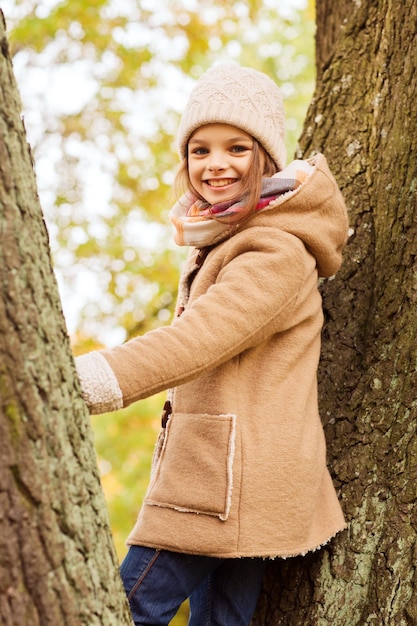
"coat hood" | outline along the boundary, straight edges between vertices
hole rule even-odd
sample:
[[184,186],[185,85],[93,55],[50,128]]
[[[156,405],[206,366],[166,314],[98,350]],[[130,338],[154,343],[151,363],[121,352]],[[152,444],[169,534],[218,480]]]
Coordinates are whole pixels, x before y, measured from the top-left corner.
[[346,206],[335,179],[329,169],[326,158],[321,153],[306,161],[312,166],[311,172],[303,183],[294,191],[289,192],[273,201],[261,212],[256,217],[256,224],[260,225],[263,213],[270,223],[272,211],[275,218],[274,225],[281,230],[290,233],[302,240],[307,249],[316,259],[319,277],[329,277],[335,274],[342,262],[342,252],[348,238],[348,220]]

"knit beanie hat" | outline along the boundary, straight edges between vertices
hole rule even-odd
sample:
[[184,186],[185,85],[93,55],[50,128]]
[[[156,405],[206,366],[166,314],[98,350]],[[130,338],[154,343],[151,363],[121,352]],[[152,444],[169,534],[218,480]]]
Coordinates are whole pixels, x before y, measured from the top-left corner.
[[223,123],[238,127],[255,138],[272,158],[280,171],[285,168],[286,162],[286,153],[284,141],[285,131],[285,116],[281,93],[275,82],[266,75],[256,70],[230,63],[214,66],[202,75],[192,91],[180,122],[177,139],[180,158],[184,159],[187,153],[187,145],[191,135],[198,128],[204,125],[214,123]]

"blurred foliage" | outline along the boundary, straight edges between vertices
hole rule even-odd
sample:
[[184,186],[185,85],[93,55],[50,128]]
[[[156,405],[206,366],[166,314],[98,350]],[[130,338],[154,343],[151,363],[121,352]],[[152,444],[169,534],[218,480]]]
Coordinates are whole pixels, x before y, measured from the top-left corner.
[[66,314],[73,309],[74,321],[68,319],[70,331],[108,343],[115,343],[169,320],[175,298],[178,268],[185,253],[172,245],[167,213],[174,200],[171,187],[178,161],[174,139],[179,117],[195,80],[212,63],[229,59],[265,71],[280,83],[286,104],[288,153],[292,157],[314,84],[313,37],[314,21],[312,0],[297,10],[302,0],[277,3],[262,1],[224,3],[210,0],[90,0],[7,0],[3,4],[18,83],[20,87],[27,130],[35,158],[40,196],[50,235],[53,256]]
[[[283,92],[287,118],[287,146],[289,158],[294,156],[303,120],[314,86],[314,0],[260,1],[224,3],[217,0],[43,0],[6,0],[1,4],[7,23],[16,77],[21,91],[26,128],[35,159],[39,192],[51,240],[51,247],[65,312],[72,336],[75,354],[120,341],[170,321],[175,300],[179,267],[185,251],[174,247],[166,215],[174,200],[171,188],[178,162],[174,140],[179,118],[195,79],[213,63],[230,59],[265,72],[277,81]],[[156,396],[116,413],[92,418],[97,453],[116,546],[120,559],[126,553],[125,540],[135,521],[147,485],[150,464],[164,398]],[[174,623],[186,624],[187,608],[183,607]]]
[[160,396],[155,396],[147,400],[118,412],[99,416],[91,416],[103,487],[106,494],[116,549],[121,559],[126,552],[126,539],[134,524],[147,487],[153,448],[159,428],[161,408],[165,399]]

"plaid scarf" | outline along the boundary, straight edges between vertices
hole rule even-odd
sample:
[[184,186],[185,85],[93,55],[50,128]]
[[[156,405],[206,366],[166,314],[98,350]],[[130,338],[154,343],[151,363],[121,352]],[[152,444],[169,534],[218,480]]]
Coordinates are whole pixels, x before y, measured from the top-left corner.
[[[187,193],[174,205],[169,214],[170,220],[174,228],[174,239],[177,244],[201,248],[215,244],[233,235],[245,215],[245,199],[211,205],[204,202]],[[263,210],[277,199],[293,192],[304,183],[315,168],[304,160],[294,160],[285,169],[268,178],[263,178],[261,196],[254,211]]]

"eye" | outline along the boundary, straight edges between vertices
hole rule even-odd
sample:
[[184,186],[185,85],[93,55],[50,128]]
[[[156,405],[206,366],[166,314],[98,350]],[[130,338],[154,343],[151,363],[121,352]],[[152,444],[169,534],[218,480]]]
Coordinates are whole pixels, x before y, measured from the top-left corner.
[[246,146],[242,145],[234,145],[236,146],[232,146],[231,151],[235,153],[243,153],[251,149]]
[[199,156],[204,155],[208,153],[208,149],[203,147],[196,147],[192,149],[190,153],[193,155],[195,155]]

